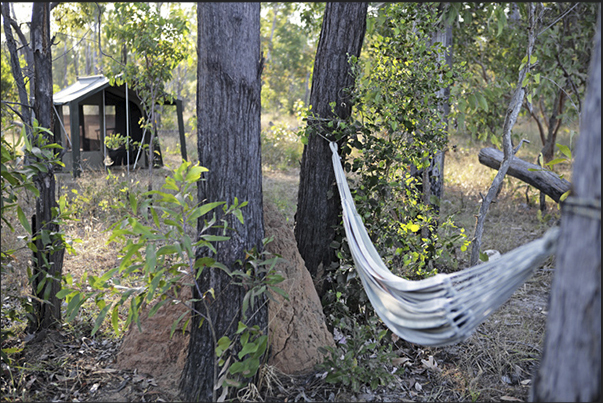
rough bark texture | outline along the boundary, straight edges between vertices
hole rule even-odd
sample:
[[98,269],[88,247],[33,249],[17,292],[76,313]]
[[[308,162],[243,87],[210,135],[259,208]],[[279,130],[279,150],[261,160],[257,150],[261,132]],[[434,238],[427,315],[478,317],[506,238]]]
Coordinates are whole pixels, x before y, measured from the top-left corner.
[[[37,251],[34,255],[34,277],[32,282],[33,294],[49,303],[33,302],[37,323],[30,323],[30,330],[46,329],[61,325],[61,301],[56,298],[56,294],[61,288],[61,283],[64,249],[59,241],[50,239],[53,245],[44,245],[42,238],[36,241]],[[50,3],[34,3],[32,13],[32,45],[34,60],[35,97],[33,108],[40,127],[51,130],[54,126],[52,65],[50,31]],[[36,199],[36,213],[33,219],[33,229],[37,235],[44,230],[56,234],[59,230],[59,225],[53,222],[53,208],[58,208],[55,191],[56,185],[53,166],[46,172],[41,172],[33,179],[41,195]],[[50,143],[55,142],[54,135],[45,132],[44,137]],[[47,284],[38,292],[38,285],[44,278]]]
[[[323,288],[321,280],[325,271],[336,258],[334,251],[330,246],[335,236],[335,228],[340,219],[340,203],[331,161],[331,153],[328,142],[320,136],[312,134],[304,148],[301,164],[295,231],[295,236],[299,250],[321,296]],[[367,3],[327,3],[314,65],[310,98],[311,112],[319,118],[333,118],[330,103],[336,102],[334,113],[343,120],[350,116],[352,106],[345,89],[352,88],[354,81],[348,60],[350,56],[359,56],[364,37],[366,26]],[[327,129],[311,122],[310,124],[323,135],[329,137]]]
[[[601,72],[600,9],[591,60],[587,95],[585,101],[580,136],[576,147],[572,189],[572,197],[599,203],[598,219],[569,208],[562,208],[561,230],[556,263],[556,272],[552,283],[551,298],[542,358],[539,369],[535,374],[530,400],[548,402],[601,401],[601,227],[600,212],[601,190]],[[591,209],[590,213],[597,213],[597,209]]]
[[[561,195],[569,190],[571,184],[566,180],[561,178],[555,173],[550,171],[542,170],[538,165],[527,162],[519,158],[515,157],[511,162],[508,169],[507,174],[517,178],[538,189],[550,197],[557,202],[559,202]],[[482,148],[478,155],[479,162],[484,165],[494,169],[499,169],[504,157],[503,152],[494,148]],[[529,171],[529,169],[535,169],[539,171]]]
[[[245,225],[229,218],[231,240],[216,244],[217,254],[215,259],[233,269],[236,259],[245,259],[245,251],[257,247],[260,251],[264,234],[263,224],[260,138],[260,3],[198,3],[198,82],[197,86],[198,150],[200,164],[209,169],[198,187],[198,197],[201,202],[225,201],[231,205],[235,197],[250,204],[243,209]],[[191,339],[187,361],[181,383],[182,398],[186,401],[214,401],[215,357],[214,341],[225,335],[232,335],[236,331],[245,290],[231,284],[231,278],[220,269],[205,269],[199,278],[202,292],[213,288],[216,297],[207,299],[210,306],[209,315],[215,331],[213,336],[206,320],[199,329],[199,317],[195,316],[191,323]],[[248,324],[257,324],[263,329],[267,329],[267,309],[264,305]],[[196,302],[195,308],[206,313],[203,302]],[[198,292],[193,290],[195,297],[199,298]]]

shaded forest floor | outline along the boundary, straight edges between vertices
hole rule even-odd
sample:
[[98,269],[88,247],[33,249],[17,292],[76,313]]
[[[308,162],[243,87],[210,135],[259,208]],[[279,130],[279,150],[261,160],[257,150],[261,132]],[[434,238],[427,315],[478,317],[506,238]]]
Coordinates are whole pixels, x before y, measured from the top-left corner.
[[[272,367],[265,368],[256,386],[240,391],[240,401],[477,401],[527,401],[532,375],[539,363],[547,316],[548,298],[555,261],[551,258],[496,312],[465,342],[442,348],[426,348],[399,340],[395,342],[394,350],[399,357],[392,384],[372,390],[362,387],[357,393],[346,387],[326,383],[320,371],[296,376],[282,374]],[[0,389],[3,401],[177,401],[177,388],[173,385],[162,385],[146,374],[116,369],[114,365],[121,339],[104,328],[92,338],[93,312],[84,310],[73,322],[40,338],[25,333],[23,324],[9,318],[8,311],[19,308],[14,297],[28,292],[25,270],[29,254],[21,248],[12,272],[2,275],[2,328],[14,328],[14,334],[2,341],[2,348],[23,349],[12,355],[15,363],[10,367],[2,363]],[[537,191],[510,177],[487,215],[482,249],[493,249],[504,253],[541,236],[560,217],[557,207],[549,198],[547,214],[539,214]],[[441,213],[453,216],[456,223],[472,235],[481,194],[485,194],[495,174],[493,170],[480,165],[476,156],[481,146],[464,139],[452,142],[446,156],[445,187]],[[109,268],[116,258],[116,251],[105,245],[110,217],[103,214],[100,207],[66,229],[68,234],[82,239],[77,256],[66,256],[64,271],[77,276],[87,271]],[[293,229],[299,170],[294,167],[286,169],[266,168],[264,172],[264,197],[275,205]],[[100,178],[88,177],[89,183],[76,185],[82,194]],[[18,241],[5,238],[8,234],[3,227],[2,240],[7,246]],[[156,170],[157,183],[166,175],[167,168]],[[468,267],[467,261],[462,258],[460,267]],[[71,187],[67,178],[62,183]],[[147,180],[141,172],[140,181]],[[536,157],[521,157],[531,161]]]

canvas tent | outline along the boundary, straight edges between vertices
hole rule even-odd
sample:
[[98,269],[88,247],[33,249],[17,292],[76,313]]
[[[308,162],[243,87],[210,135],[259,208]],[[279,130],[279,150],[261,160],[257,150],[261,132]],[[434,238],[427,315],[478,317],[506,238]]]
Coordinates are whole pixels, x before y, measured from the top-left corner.
[[[73,172],[75,177],[84,169],[103,169],[108,163],[112,166],[123,165],[140,167],[147,166],[148,162],[146,152],[139,152],[139,147],[131,145],[127,150],[123,146],[119,149],[108,149],[105,145],[105,136],[117,133],[127,137],[133,142],[148,144],[150,136],[141,129],[139,122],[144,113],[140,101],[134,92],[125,85],[111,86],[108,78],[103,75],[79,77],[76,82],[55,94],[53,98],[56,115],[54,132],[58,142],[64,147],[65,152],[63,156],[64,170]],[[182,157],[186,159],[182,101],[175,101],[178,122]],[[77,132],[71,128],[79,128],[79,135],[73,135]],[[162,154],[158,155],[160,163]]]

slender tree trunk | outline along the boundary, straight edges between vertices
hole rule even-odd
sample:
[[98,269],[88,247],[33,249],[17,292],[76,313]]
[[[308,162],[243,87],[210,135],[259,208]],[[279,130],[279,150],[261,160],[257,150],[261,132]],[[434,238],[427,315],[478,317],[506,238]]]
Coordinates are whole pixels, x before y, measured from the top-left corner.
[[[308,269],[315,281],[319,295],[323,294],[322,282],[324,274],[336,260],[334,249],[330,246],[335,237],[335,228],[340,220],[339,216],[341,207],[331,162],[331,153],[328,142],[317,134],[311,134],[304,148],[301,165],[297,210],[296,215],[295,235],[298,247]],[[346,91],[355,85],[348,58],[352,56],[359,57],[365,33],[366,23],[367,3],[327,3],[315,60],[310,98],[311,112],[320,119],[334,118],[330,103],[335,102],[334,114],[341,119],[346,119],[350,116],[352,106]],[[329,136],[329,130],[316,122],[309,122],[309,126],[324,136]]]
[[[439,201],[443,197],[444,181],[444,151],[440,149],[433,157],[428,171],[429,185],[430,189],[425,194],[435,196]],[[432,40],[433,43],[440,42],[443,47],[443,52],[439,55],[440,63],[450,66],[452,63],[452,27],[448,24],[443,23],[435,33]],[[450,112],[450,105],[449,101],[450,93],[450,87],[439,89],[438,94],[440,101],[438,108],[439,113],[444,117],[442,124],[448,130],[448,119],[447,117]],[[439,203],[434,205],[428,197],[425,203],[433,206],[436,211],[439,212]],[[443,12],[442,6],[440,6],[440,13]],[[448,6],[445,2],[443,7]]]
[[601,12],[599,7],[598,20],[590,66],[588,88],[581,121],[580,136],[577,143],[571,195],[562,206],[561,228],[556,261],[556,270],[552,285],[548,318],[542,358],[538,369],[535,374],[530,400],[548,402],[575,402],[601,402],[601,173]]
[[278,3],[274,3],[272,4],[273,14],[273,18],[270,36],[269,39],[267,49],[266,59],[266,63],[269,63],[271,60],[271,56],[273,48],[273,39],[277,21],[278,9],[279,11],[280,4]]
[[67,64],[68,58],[67,54],[68,50],[68,46],[67,39],[65,39],[64,44],[64,48],[63,65],[64,67],[63,72],[62,85],[64,89],[68,86],[68,82],[67,78],[68,74],[68,62]]
[[[502,141],[504,156],[503,160],[486,196],[482,201],[480,208],[472,241],[472,249],[470,261],[471,267],[478,263],[484,224],[488,211],[490,205],[500,190],[505,176],[512,162],[514,156],[514,152],[511,137],[511,131],[517,120],[523,101],[525,94],[525,88],[523,85],[523,81],[529,71],[530,65],[528,62],[525,67],[520,71],[519,75],[518,84],[507,109],[503,129],[503,137]],[[527,56],[529,61],[533,51],[536,35],[535,31],[536,27],[535,7],[533,3],[527,3],[529,27],[528,32]]]
[[[1,4],[1,8],[3,19],[3,26],[5,34],[7,47],[9,51],[10,57],[11,70],[16,83],[19,97],[21,117],[26,128],[27,137],[31,139],[32,113],[30,107],[30,103],[25,84],[23,72],[20,66],[16,40],[15,41],[11,26],[16,26],[16,24],[10,24],[14,20],[10,17],[9,6],[10,3],[2,2]],[[29,67],[33,66],[33,56],[29,65]]]
[[[235,230],[229,232],[230,240],[216,244],[217,253],[214,258],[231,269],[236,268],[236,260],[245,258],[245,251],[255,247],[261,252],[264,233],[263,217],[260,141],[260,73],[260,3],[199,3],[197,12],[198,22],[198,81],[197,85],[198,149],[200,164],[209,170],[198,184],[198,201],[203,202],[225,201],[231,205],[235,198],[249,203],[243,210],[245,225],[229,218],[229,226]],[[241,287],[231,284],[231,279],[223,270],[206,268],[199,277],[201,291],[214,289],[215,299],[207,296],[208,312],[202,300],[195,303],[195,308],[208,315],[200,328],[200,316],[193,316],[188,356],[180,384],[182,398],[186,401],[214,401],[219,390],[213,387],[217,378],[215,352],[215,341],[226,334],[232,339],[241,315],[242,301],[246,291]],[[260,309],[248,322],[249,326],[257,325],[267,332],[267,306],[260,304]],[[194,289],[195,298],[200,298],[198,292]]]
[[[541,152],[543,156],[543,161],[545,164],[553,160],[554,156],[554,149],[557,138],[557,134],[563,120],[561,116],[563,112],[566,96],[565,98],[565,93],[562,89],[558,89],[552,109],[548,125],[548,133]],[[541,191],[539,200],[540,204],[540,211],[546,211],[546,201],[545,194]]]
[[[37,235],[47,230],[51,244],[46,244],[42,235],[36,244],[38,250],[35,254],[34,265],[34,274],[32,284],[34,295],[49,303],[41,303],[34,300],[34,306],[37,323],[30,323],[30,330],[46,329],[61,325],[61,301],[56,298],[56,294],[61,288],[61,283],[64,249],[59,241],[54,240],[52,234],[59,232],[59,225],[53,222],[53,209],[58,208],[55,192],[56,187],[53,167],[48,167],[48,172],[42,172],[37,175],[34,180],[40,192],[36,202],[36,211],[33,230]],[[50,3],[34,3],[32,14],[32,47],[34,58],[35,99],[33,107],[40,126],[50,130],[54,127],[53,102],[52,65],[50,31]],[[52,143],[56,141],[51,134],[47,133],[43,135],[47,141]],[[38,291],[38,284],[45,280],[45,285]]]

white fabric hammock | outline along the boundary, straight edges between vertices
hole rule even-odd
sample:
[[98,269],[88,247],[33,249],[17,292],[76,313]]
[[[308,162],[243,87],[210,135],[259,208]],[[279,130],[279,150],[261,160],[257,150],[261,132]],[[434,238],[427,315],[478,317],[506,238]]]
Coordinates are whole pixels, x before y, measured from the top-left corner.
[[335,142],[330,142],[333,166],[341,199],[344,226],[351,253],[365,290],[376,312],[390,330],[400,337],[410,342],[426,346],[442,346],[457,343],[469,337],[477,327],[482,322],[511,296],[555,250],[559,227],[552,228],[540,239],[528,243],[505,254],[497,260],[487,262],[450,274],[439,274],[423,280],[412,281],[396,276],[386,267],[374,246],[356,209],[340,160]]

